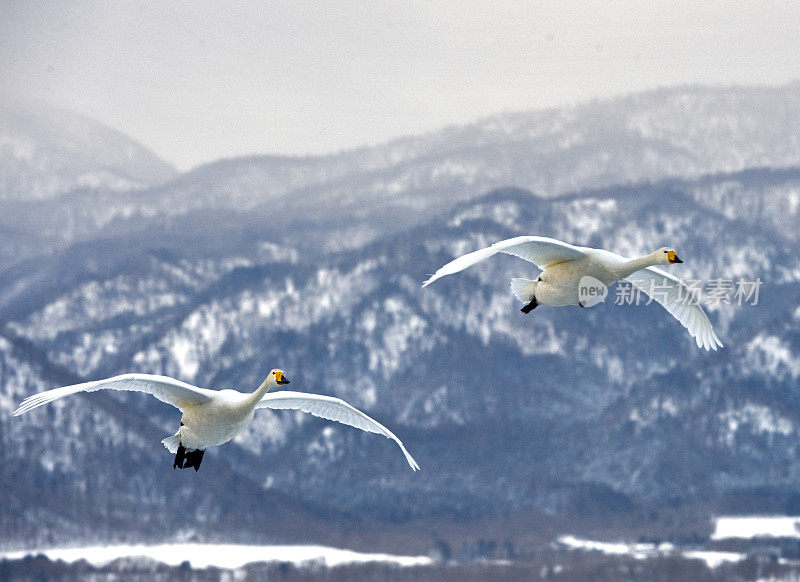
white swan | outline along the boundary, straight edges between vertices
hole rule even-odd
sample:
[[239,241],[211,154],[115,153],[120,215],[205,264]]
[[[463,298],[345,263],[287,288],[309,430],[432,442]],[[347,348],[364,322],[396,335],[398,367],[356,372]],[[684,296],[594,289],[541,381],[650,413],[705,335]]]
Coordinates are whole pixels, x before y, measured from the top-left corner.
[[282,370],[273,369],[261,385],[251,394],[230,390],[211,390],[196,387],[169,377],[144,374],[125,374],[106,379],[53,389],[27,397],[12,414],[17,416],[50,402],[80,392],[92,392],[104,389],[133,391],[149,393],[158,399],[177,408],[183,413],[179,429],[176,434],[161,441],[169,451],[176,454],[173,466],[182,469],[192,467],[198,470],[206,447],[225,444],[247,427],[253,419],[255,409],[263,408],[300,410],[322,418],[339,422],[392,439],[398,444],[414,472],[420,467],[394,434],[381,424],[342,400],[334,397],[291,391],[268,393],[271,388],[290,383]]
[[490,246],[459,257],[440,268],[421,286],[426,287],[443,276],[459,272],[500,252],[519,257],[533,263],[542,271],[536,281],[516,278],[511,280],[512,293],[526,304],[521,311],[528,313],[540,304],[555,306],[579,305],[583,307],[585,303],[579,295],[579,286],[583,277],[592,277],[607,287],[624,278],[659,303],[687,329],[699,347],[714,351],[723,345],[713,328],[707,316],[698,303],[696,295],[685,286],[681,280],[653,266],[659,264],[682,263],[673,249],[663,247],[648,255],[632,259],[605,250],[576,246],[550,238],[535,236],[520,236],[495,243]]

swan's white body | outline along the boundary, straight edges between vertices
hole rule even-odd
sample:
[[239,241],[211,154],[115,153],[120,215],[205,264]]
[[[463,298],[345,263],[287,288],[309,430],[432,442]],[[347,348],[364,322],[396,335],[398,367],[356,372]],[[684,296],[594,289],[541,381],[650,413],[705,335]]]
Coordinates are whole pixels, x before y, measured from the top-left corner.
[[[178,432],[180,442],[188,449],[195,449],[200,450],[208,447],[221,445],[231,440],[248,426],[254,417],[255,407],[248,403],[250,395],[231,390],[223,390],[218,392],[216,396],[205,403],[187,406],[183,409],[182,424]],[[176,452],[177,448],[168,447],[171,452]]]
[[288,383],[281,370],[273,370],[257,390],[250,394],[229,390],[216,391],[196,387],[169,377],[143,374],[127,374],[92,382],[83,383],[47,391],[27,397],[14,412],[12,416],[18,416],[49,402],[80,392],[90,392],[106,389],[145,392],[177,408],[183,413],[179,430],[172,436],[161,441],[171,453],[177,453],[181,447],[190,451],[199,451],[228,442],[249,425],[257,408],[288,409],[298,410],[384,436],[395,441],[401,449],[413,470],[419,470],[417,463],[394,434],[381,424],[342,400],[328,396],[290,391],[268,392],[275,386]]
[[607,250],[576,246],[552,238],[533,236],[521,236],[502,241],[457,258],[442,267],[422,284],[424,288],[443,276],[459,272],[498,253],[506,253],[526,260],[536,265],[542,272],[537,280],[512,279],[511,286],[513,294],[523,302],[532,302],[533,308],[538,304],[557,306],[582,305],[579,295],[579,285],[583,277],[594,277],[607,287],[620,280],[628,280],[642,292],[649,294],[682,324],[695,339],[698,346],[711,351],[723,346],[707,316],[698,303],[695,294],[686,287],[681,280],[653,266],[680,261],[672,249],[662,248],[648,255],[633,259],[627,258]]

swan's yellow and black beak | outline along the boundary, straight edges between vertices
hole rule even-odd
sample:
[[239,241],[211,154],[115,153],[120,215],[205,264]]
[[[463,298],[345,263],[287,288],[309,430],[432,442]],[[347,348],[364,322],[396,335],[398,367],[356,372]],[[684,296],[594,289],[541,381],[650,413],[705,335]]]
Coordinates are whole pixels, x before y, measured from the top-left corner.
[[290,382],[288,378],[281,372],[276,372],[276,380],[277,384],[282,385],[289,384]]
[[668,259],[670,263],[683,263],[683,261],[679,259],[675,251],[670,250],[669,252],[668,250]]

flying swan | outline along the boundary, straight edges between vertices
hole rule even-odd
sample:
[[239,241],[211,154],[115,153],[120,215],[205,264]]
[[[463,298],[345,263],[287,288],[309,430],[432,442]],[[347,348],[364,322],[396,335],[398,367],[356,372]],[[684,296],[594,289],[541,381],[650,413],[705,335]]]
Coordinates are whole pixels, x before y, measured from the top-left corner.
[[440,268],[421,286],[426,287],[441,277],[459,272],[500,252],[521,258],[534,264],[542,271],[536,280],[511,278],[511,292],[525,304],[521,311],[527,314],[539,305],[563,306],[572,305],[586,306],[587,300],[579,290],[579,286],[598,282],[607,287],[623,278],[659,303],[686,328],[699,347],[714,351],[723,345],[693,292],[680,279],[652,266],[673,263],[682,263],[673,249],[663,247],[650,254],[631,259],[606,250],[575,246],[551,238],[535,236],[520,236],[495,243],[490,246],[459,257]]
[[249,425],[257,408],[285,409],[300,410],[318,417],[339,422],[369,432],[380,434],[396,442],[413,470],[418,470],[419,466],[398,438],[386,427],[344,401],[335,397],[291,391],[268,392],[276,386],[290,384],[282,370],[274,368],[259,387],[251,394],[228,389],[219,391],[200,388],[166,376],[142,374],[125,374],[106,379],[57,388],[27,397],[12,414],[17,416],[52,401],[81,392],[92,392],[105,389],[143,392],[151,394],[161,401],[176,407],[183,413],[179,428],[175,435],[161,440],[169,452],[176,454],[173,467],[199,469],[206,448],[223,444],[231,440]]

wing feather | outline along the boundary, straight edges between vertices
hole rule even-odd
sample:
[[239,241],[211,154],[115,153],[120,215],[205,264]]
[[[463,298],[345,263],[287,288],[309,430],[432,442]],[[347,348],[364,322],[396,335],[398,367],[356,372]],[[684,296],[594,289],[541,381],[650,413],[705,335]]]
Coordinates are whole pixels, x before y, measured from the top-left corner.
[[341,399],[329,396],[291,391],[279,391],[266,394],[258,404],[256,408],[284,409],[299,410],[321,418],[342,423],[369,432],[382,435],[396,442],[402,451],[411,468],[415,471],[419,469],[418,464],[408,452],[401,441],[386,427]]
[[685,285],[681,280],[666,272],[654,267],[648,267],[634,273],[626,278],[638,289],[660,304],[684,326],[695,340],[698,347],[708,350],[716,350],[724,345],[716,334],[708,317],[699,304],[696,294]]
[[436,271],[422,286],[425,287],[441,277],[459,272],[500,252],[519,257],[534,264],[541,270],[552,264],[563,261],[573,260],[584,257],[587,249],[562,242],[552,238],[535,236],[521,236],[497,242],[490,246],[459,257],[448,263]]
[[188,405],[205,403],[210,400],[215,392],[204,389],[164,376],[141,374],[125,374],[105,379],[67,386],[50,390],[27,397],[12,414],[18,416],[40,406],[61,398],[82,392],[92,392],[105,389],[142,392],[150,394],[160,400],[181,410]]

